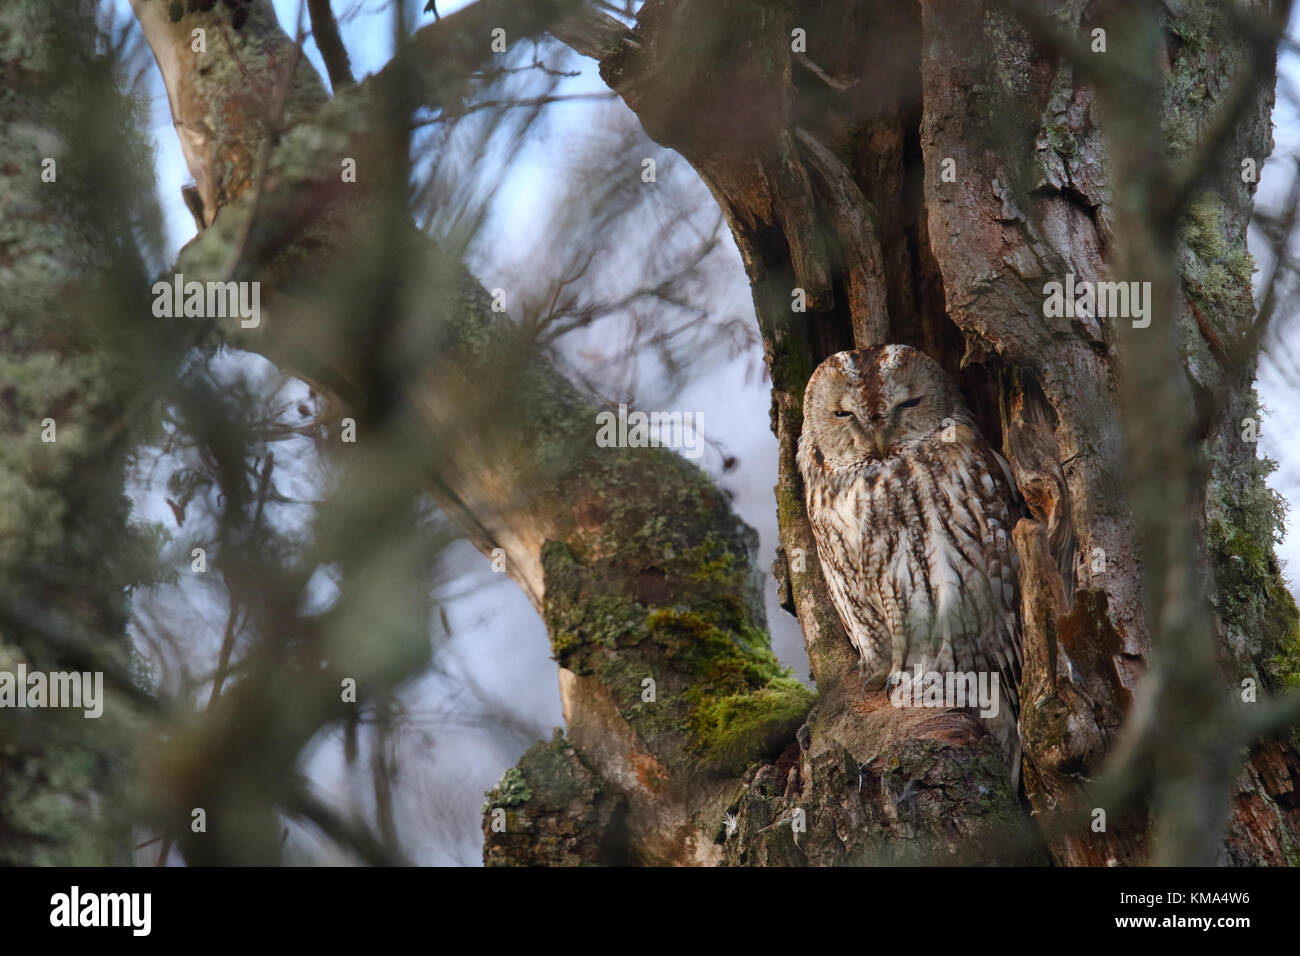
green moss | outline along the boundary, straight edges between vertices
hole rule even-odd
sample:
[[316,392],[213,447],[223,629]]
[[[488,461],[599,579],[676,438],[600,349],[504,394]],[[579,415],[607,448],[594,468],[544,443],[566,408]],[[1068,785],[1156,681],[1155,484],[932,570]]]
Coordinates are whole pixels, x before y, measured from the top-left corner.
[[690,575],[692,580],[702,582],[724,583],[730,580],[735,568],[735,557],[730,551],[722,550],[714,557],[709,556],[718,550],[716,543],[710,540],[693,550],[688,556],[688,560],[697,565]]
[[1293,690],[1300,690],[1300,616],[1294,613],[1295,605],[1293,600],[1290,605],[1291,613],[1287,615],[1290,619],[1289,624],[1282,637],[1279,653],[1271,659],[1270,664],[1273,675],[1280,685]]
[[706,616],[660,608],[650,613],[646,626],[685,663],[694,678],[686,692],[689,709],[686,722],[697,752],[710,762],[736,773],[749,764],[789,741],[814,702],[815,695],[781,666],[769,648],[767,634],[744,628],[735,634],[718,628]]
[[551,636],[552,657],[558,661],[565,657],[567,653],[580,645],[581,641],[577,635],[570,633],[558,633]]
[[783,527],[788,527],[792,523],[800,521],[806,518],[806,506],[803,499],[792,486],[786,486],[778,485],[775,490],[779,523]]
[[1059,124],[1054,124],[1046,127],[1046,139],[1053,150],[1062,156],[1066,157],[1073,156],[1078,150],[1077,142],[1072,132],[1066,126]]
[[771,342],[771,357],[770,361],[771,379],[775,390],[788,393],[801,405],[806,385],[814,370],[815,365],[804,337],[796,329],[785,327],[794,325],[793,320],[785,318],[790,309],[789,290],[782,290],[783,295],[759,313],[759,321],[763,324],[765,315],[770,314],[782,317],[781,326],[775,327],[769,322],[763,330],[765,341]]
[[497,786],[493,790],[486,792],[487,801],[484,805],[484,813],[494,807],[510,807],[517,806],[528,801],[533,795],[526,779],[517,767],[511,767],[506,770]]
[[1219,200],[1211,193],[1201,193],[1189,204],[1182,231],[1183,239],[1193,251],[1203,258],[1209,260],[1218,260],[1223,258],[1227,251],[1219,217],[1221,205]]
[[1287,507],[1285,500],[1268,486],[1265,479],[1278,467],[1270,459],[1252,458],[1249,471],[1234,484],[1211,480],[1207,503],[1207,549],[1215,571],[1217,609],[1228,630],[1230,644],[1241,653],[1254,660],[1273,687],[1300,687],[1300,610],[1284,582],[1273,548],[1282,538]]
[[1286,832],[1285,828],[1279,828],[1283,841],[1283,851],[1287,866],[1292,867],[1300,867],[1300,847]]
[[1227,24],[1222,5],[1217,3],[1208,3],[1204,0],[1183,0],[1176,7],[1177,15],[1171,18],[1170,31],[1181,40],[1189,52],[1200,53],[1205,50],[1208,40]]
[[1182,110],[1175,110],[1167,117],[1163,125],[1165,142],[1170,152],[1176,156],[1180,156],[1188,152],[1195,142],[1196,128],[1194,121]]
[[702,694],[691,715],[691,728],[704,753],[712,762],[738,772],[763,755],[771,752],[789,741],[811,708],[815,695],[792,676],[774,678],[755,691],[723,696]]
[[[743,596],[749,584],[749,564],[712,536],[694,546],[677,550],[666,571],[650,580],[652,595],[672,594],[687,603],[669,606],[642,601],[638,573],[613,572],[608,563],[584,564],[570,545],[551,542],[542,551],[547,584],[547,622],[560,663],[579,674],[595,675],[610,692],[619,711],[652,751],[671,762],[685,752],[733,772],[788,741],[811,705],[814,696],[779,665],[770,648],[768,634],[758,624],[762,615]],[[646,677],[655,679],[655,700],[642,700]]]
[[1244,237],[1235,233],[1224,220],[1223,200],[1211,193],[1201,193],[1190,203],[1183,222],[1181,234],[1188,251],[1182,263],[1182,274],[1194,300],[1200,305],[1204,316],[1227,330],[1235,332],[1251,320],[1253,308],[1251,277],[1257,266],[1247,250]]
[[[1164,138],[1170,154],[1177,157],[1187,154],[1200,138],[1202,125],[1214,111],[1206,108],[1205,101],[1211,97],[1211,89],[1226,89],[1241,56],[1240,47],[1222,40],[1237,33],[1226,17],[1226,7],[1221,4],[1187,0],[1171,11],[1167,29],[1177,42],[1172,45],[1170,67],[1165,81],[1163,113]],[[1211,50],[1210,39],[1219,38]]]

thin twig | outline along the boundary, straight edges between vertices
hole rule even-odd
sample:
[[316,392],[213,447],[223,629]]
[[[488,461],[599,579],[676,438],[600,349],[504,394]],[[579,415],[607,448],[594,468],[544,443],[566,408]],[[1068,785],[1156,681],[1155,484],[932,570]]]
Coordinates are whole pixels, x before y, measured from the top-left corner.
[[307,0],[313,37],[327,69],[331,85],[335,93],[341,89],[355,84],[346,48],[341,39],[335,17],[329,0]]

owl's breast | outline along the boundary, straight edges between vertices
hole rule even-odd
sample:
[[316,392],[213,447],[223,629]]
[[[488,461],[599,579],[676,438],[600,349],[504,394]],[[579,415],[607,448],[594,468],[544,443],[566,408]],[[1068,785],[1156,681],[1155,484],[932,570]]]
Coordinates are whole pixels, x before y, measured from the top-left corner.
[[843,569],[854,586],[856,600],[878,610],[891,636],[924,643],[948,641],[986,628],[1003,596],[1003,582],[996,580],[996,551],[1007,548],[1007,537],[1000,527],[1000,515],[988,506],[986,475],[973,475],[964,467],[949,469],[913,456],[894,456],[865,468],[829,492],[816,510],[820,518],[819,541],[834,542],[835,553],[857,557],[854,566]]

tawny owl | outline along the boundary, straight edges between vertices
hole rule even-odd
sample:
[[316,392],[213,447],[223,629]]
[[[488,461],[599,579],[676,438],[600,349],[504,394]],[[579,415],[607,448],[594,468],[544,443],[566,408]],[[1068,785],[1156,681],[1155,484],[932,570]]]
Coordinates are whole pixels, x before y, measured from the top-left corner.
[[807,508],[821,564],[834,603],[871,686],[896,686],[902,673],[953,674],[997,675],[1000,711],[985,722],[1007,759],[1013,780],[1019,776],[1018,691],[1021,664],[1018,563],[1010,535],[1020,509],[1007,464],[983,437],[956,387],[935,361],[909,346],[890,345],[836,353],[820,364],[807,385],[798,461],[805,486]]

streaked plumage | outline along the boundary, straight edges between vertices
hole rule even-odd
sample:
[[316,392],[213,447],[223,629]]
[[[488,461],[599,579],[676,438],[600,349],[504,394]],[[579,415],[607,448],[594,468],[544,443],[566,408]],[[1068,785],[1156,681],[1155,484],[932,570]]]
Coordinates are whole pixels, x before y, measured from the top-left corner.
[[834,603],[872,686],[881,686],[898,672],[983,672],[998,675],[1002,713],[986,722],[1019,777],[1018,691],[1021,663],[1018,562],[1010,533],[1021,512],[1007,464],[980,433],[958,390],[936,362],[912,347],[891,345],[832,354],[815,372],[807,386],[798,459],[805,486],[807,508],[822,567]]

